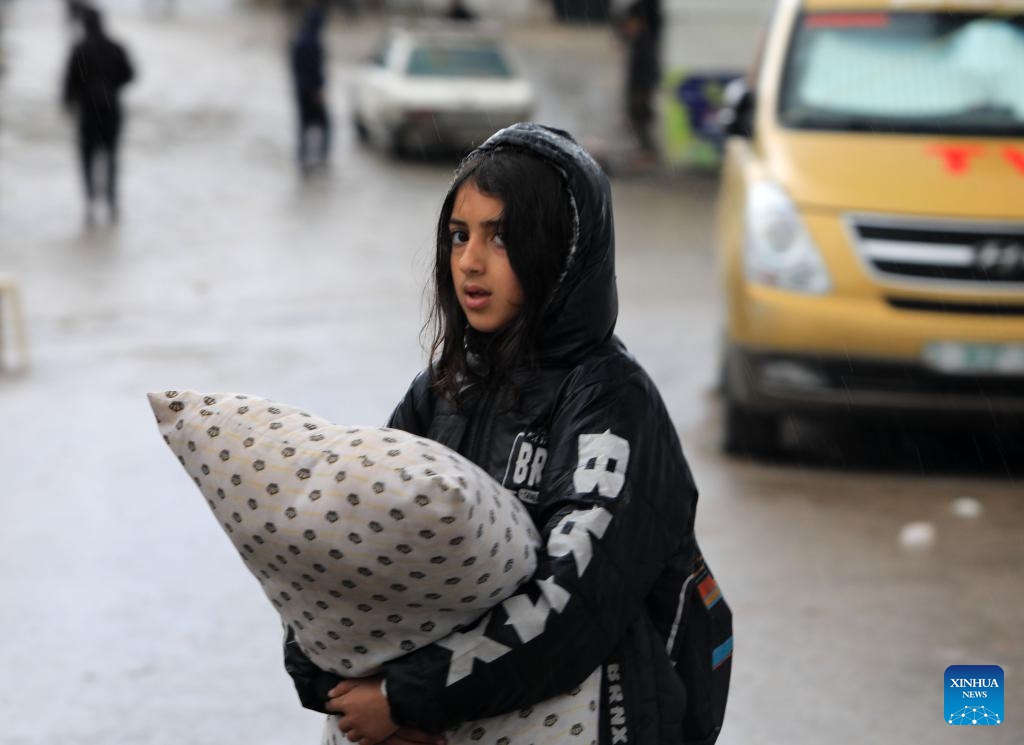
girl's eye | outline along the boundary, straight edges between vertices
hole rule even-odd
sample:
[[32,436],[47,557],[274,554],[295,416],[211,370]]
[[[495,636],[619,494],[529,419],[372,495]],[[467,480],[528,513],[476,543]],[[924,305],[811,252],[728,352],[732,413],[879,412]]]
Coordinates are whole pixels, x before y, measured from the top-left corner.
[[496,245],[505,248],[505,241],[504,234],[500,232],[495,232],[493,239]]
[[453,245],[458,245],[464,243],[468,240],[468,236],[465,230],[452,230],[450,234],[451,240]]

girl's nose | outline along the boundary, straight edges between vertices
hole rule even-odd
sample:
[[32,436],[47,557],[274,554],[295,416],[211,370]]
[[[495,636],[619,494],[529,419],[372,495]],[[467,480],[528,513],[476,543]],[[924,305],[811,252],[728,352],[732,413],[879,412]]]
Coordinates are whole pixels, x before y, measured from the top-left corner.
[[482,273],[484,266],[484,255],[485,247],[479,239],[472,237],[465,244],[458,261],[458,265],[460,270],[468,274]]

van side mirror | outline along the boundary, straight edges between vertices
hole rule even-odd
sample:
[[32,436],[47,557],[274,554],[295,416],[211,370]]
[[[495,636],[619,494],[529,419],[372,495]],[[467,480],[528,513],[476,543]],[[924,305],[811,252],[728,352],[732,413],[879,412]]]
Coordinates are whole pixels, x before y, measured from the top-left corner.
[[740,77],[727,84],[723,94],[723,106],[719,113],[719,124],[727,137],[735,137],[752,138],[754,133],[755,95],[753,91],[748,88],[744,78]]

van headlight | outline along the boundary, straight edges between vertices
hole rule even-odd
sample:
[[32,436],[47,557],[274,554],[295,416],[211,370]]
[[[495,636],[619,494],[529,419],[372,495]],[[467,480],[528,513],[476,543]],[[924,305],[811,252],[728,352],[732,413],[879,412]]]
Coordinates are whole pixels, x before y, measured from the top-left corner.
[[749,281],[810,294],[824,294],[830,292],[832,283],[820,253],[802,223],[792,201],[780,187],[768,181],[759,181],[751,184],[747,195],[744,258],[745,275]]

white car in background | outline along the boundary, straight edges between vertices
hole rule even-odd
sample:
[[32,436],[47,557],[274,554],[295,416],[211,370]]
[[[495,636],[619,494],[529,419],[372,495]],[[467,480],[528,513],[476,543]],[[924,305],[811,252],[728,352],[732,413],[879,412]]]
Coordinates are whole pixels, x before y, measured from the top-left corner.
[[384,35],[369,65],[358,71],[352,87],[352,110],[353,122],[360,139],[385,148],[399,155],[411,152],[441,149],[467,150],[479,144],[500,128],[531,118],[534,105],[534,93],[531,85],[514,72],[496,34],[468,23],[442,25],[426,28],[393,28]]

